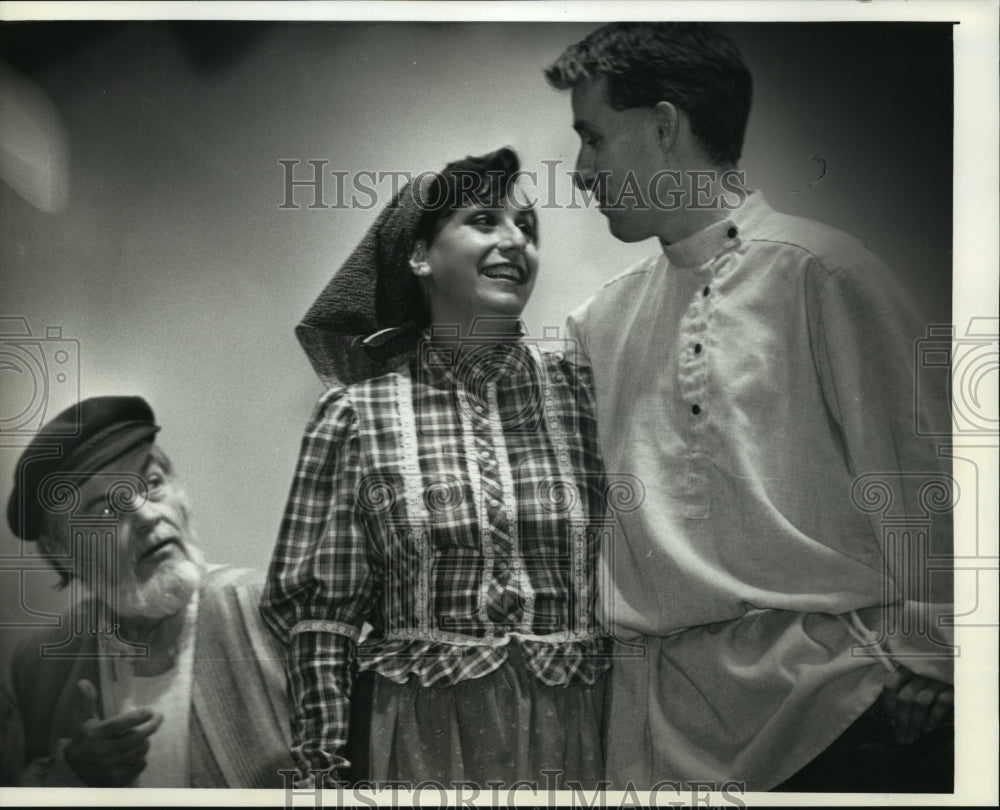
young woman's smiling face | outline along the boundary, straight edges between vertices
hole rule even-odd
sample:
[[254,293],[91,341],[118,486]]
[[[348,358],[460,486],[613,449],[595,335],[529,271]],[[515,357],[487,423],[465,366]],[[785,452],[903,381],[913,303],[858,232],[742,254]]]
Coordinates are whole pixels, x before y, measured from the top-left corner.
[[432,322],[436,325],[458,325],[464,333],[477,317],[486,316],[518,318],[529,300],[538,273],[537,220],[535,211],[528,207],[524,193],[514,187],[499,206],[472,206],[460,208],[441,221],[429,247],[425,247],[423,276]]

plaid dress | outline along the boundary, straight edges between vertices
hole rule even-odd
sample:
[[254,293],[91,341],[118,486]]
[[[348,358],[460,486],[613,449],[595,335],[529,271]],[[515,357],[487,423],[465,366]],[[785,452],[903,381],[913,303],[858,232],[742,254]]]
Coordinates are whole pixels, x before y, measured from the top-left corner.
[[600,543],[610,530],[605,513],[606,483],[599,458],[590,385],[562,352],[543,353],[526,340],[435,341],[424,342],[414,360],[395,372],[324,394],[307,428],[262,603],[263,616],[288,645],[288,676],[293,705],[293,755],[306,785],[315,773],[343,774],[353,662],[397,684],[448,687],[490,675],[502,667],[516,644],[516,660],[543,687],[593,685],[608,667],[606,638],[594,620],[596,562]]

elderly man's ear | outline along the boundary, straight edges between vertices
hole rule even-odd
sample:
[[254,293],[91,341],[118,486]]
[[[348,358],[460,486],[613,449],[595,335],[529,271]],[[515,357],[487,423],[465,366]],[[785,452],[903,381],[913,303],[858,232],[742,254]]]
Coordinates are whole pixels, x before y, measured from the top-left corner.
[[426,277],[431,275],[431,268],[427,261],[427,245],[423,239],[416,241],[413,251],[409,260],[409,264],[414,275],[421,277]]

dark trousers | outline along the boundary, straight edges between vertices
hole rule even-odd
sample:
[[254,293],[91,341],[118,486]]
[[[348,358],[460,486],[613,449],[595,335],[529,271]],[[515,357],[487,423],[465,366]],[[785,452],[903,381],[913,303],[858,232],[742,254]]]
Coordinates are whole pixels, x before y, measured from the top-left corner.
[[954,726],[952,721],[932,732],[925,733],[912,744],[902,745],[896,743],[891,719],[880,698],[825,750],[806,766],[773,790],[792,792],[853,792],[952,793],[954,785]]

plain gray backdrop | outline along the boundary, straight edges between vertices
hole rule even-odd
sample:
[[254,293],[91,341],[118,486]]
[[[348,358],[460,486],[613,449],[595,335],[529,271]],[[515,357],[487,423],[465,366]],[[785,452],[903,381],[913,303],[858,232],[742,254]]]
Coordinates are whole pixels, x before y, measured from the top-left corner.
[[[36,421],[52,416],[80,395],[140,394],[150,402],[163,429],[159,437],[190,492],[202,546],[211,560],[265,568],[275,540],[304,425],[322,389],[293,335],[293,327],[369,226],[387,196],[372,210],[310,208],[311,190],[295,191],[299,209],[285,210],[284,160],[299,160],[296,177],[310,176],[309,160],[327,160],[327,171],[424,172],[459,157],[510,145],[520,152],[524,168],[538,172],[540,200],[568,202],[576,146],[568,95],[548,88],[541,69],[596,25],[541,23],[365,23],[355,24],[3,23],[3,59],[18,81],[32,82],[50,101],[66,145],[68,197],[56,212],[37,209],[9,185],[0,184],[0,316],[24,318],[35,338],[31,351],[49,358],[47,391],[22,368],[0,366],[5,425],[26,412]],[[952,59],[949,24],[767,24],[731,25],[754,75],[755,95],[742,165],[750,187],[763,189],[773,208],[827,222],[860,237],[904,279],[933,324],[950,321],[952,212]],[[614,241],[597,211],[556,207],[540,211],[541,275],[525,317],[532,335],[563,324],[566,314],[622,269],[659,249],[654,241],[627,246]],[[20,556],[33,552],[0,528],[0,619],[5,649],[21,628],[63,604],[51,572],[18,572]],[[18,450],[9,430],[0,452],[0,495],[6,504]],[[73,374],[58,383],[52,357],[59,347],[69,352]],[[549,187],[544,161],[559,161],[556,187]],[[333,179],[326,177],[326,203],[335,202]]]

